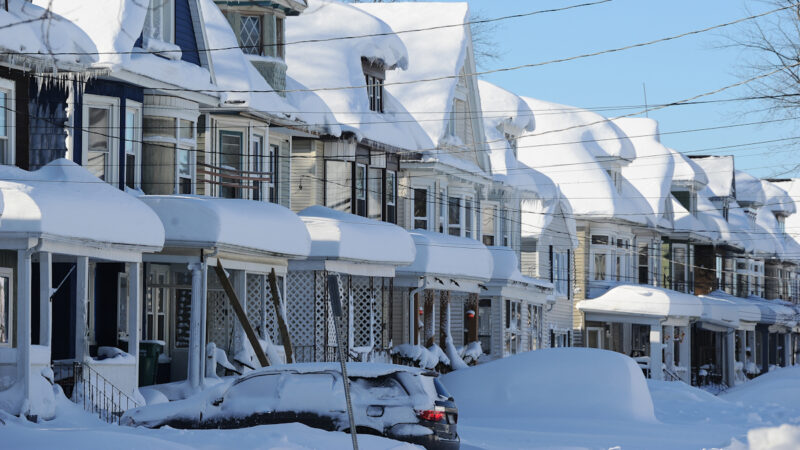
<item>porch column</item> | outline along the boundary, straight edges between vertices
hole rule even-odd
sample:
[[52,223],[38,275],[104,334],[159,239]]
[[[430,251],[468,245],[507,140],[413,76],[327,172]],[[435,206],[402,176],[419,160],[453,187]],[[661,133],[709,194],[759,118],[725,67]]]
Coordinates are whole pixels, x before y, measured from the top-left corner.
[[141,300],[142,296],[141,288],[142,284],[141,263],[131,263],[129,266],[129,274],[128,291],[129,295],[128,302],[128,353],[133,356],[136,362],[135,367],[135,372],[137,379],[136,385],[138,386],[139,362],[139,345],[141,337],[141,322],[142,304]]
[[680,366],[684,369],[681,375],[684,382],[691,385],[691,329],[689,325],[684,327],[679,327],[678,329],[681,334],[681,340],[679,345],[680,359]]
[[474,293],[470,293],[468,299],[467,308],[473,310],[475,314],[473,320],[465,320],[465,324],[468,328],[468,337],[467,342],[463,342],[465,346],[472,342],[477,342],[479,339],[478,331],[479,303],[478,298],[478,294]]
[[20,415],[27,415],[30,411],[31,393],[30,389],[31,381],[31,308],[31,254],[28,249],[17,251],[17,326],[16,331],[18,359],[17,364],[18,382],[20,382],[23,390],[22,405],[25,409],[20,411]]
[[746,332],[747,339],[746,341],[746,345],[750,350],[750,357],[747,361],[747,363],[752,362],[754,365],[757,364],[757,358],[756,337],[756,330]]
[[440,329],[439,344],[442,349],[447,349],[447,337],[450,336],[451,331],[450,326],[450,291],[440,291]]
[[207,359],[206,350],[207,313],[208,278],[208,265],[207,260],[204,260],[201,266],[201,290],[199,307],[198,311],[200,324],[199,331],[199,358],[198,365],[199,369],[200,385],[201,389],[205,386],[206,366]]
[[735,330],[730,330],[724,333],[725,339],[725,350],[723,353],[725,372],[723,377],[726,381],[726,384],[731,388],[735,383]]
[[668,326],[664,328],[665,335],[664,337],[666,341],[664,349],[665,364],[668,370],[672,371],[675,367],[674,340],[674,334],[677,327],[672,326]]
[[[79,362],[84,362],[89,355],[88,348],[88,317],[89,273],[89,257],[77,256],[76,278],[77,282],[76,297],[75,360]],[[136,332],[136,329],[128,329],[131,336]],[[133,343],[129,341],[129,352]],[[128,283],[133,285],[133,279]],[[129,338],[132,342],[133,338]]]
[[50,347],[52,334],[52,314],[50,298],[52,294],[52,254],[48,252],[39,252],[39,263],[40,283],[39,287],[40,293],[40,315],[39,319],[40,323],[39,345]]
[[791,365],[791,332],[783,335],[784,342],[783,344],[784,360],[783,358],[784,363],[783,366],[785,367]]
[[435,321],[434,316],[435,314],[434,290],[426,290],[424,296],[424,328],[423,332],[424,340],[424,346],[427,348],[432,346],[435,342],[434,336],[435,332],[434,327]]
[[202,314],[201,310],[203,289],[202,288],[203,277],[202,272],[202,263],[189,264],[192,275],[191,307],[190,316],[190,328],[187,378],[192,389],[199,389],[200,385],[201,371],[201,362],[205,359],[201,351],[200,338],[201,340],[201,328],[203,325],[201,321]]
[[747,331],[743,330],[738,330],[736,333],[739,339],[740,347],[738,353],[738,361],[743,364],[743,371],[746,370],[747,360],[746,351],[748,345],[747,338]]
[[663,368],[662,350],[663,346],[662,341],[662,337],[663,333],[661,323],[657,324],[651,325],[650,338],[650,378],[656,380],[663,380]]

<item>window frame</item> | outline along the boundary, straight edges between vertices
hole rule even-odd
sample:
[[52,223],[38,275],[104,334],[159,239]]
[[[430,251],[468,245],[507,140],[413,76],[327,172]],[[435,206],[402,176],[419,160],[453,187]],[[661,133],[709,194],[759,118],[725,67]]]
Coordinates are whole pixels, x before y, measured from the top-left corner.
[[[154,39],[173,44],[175,43],[175,31],[176,26],[175,15],[175,5],[174,0],[150,0],[148,4],[144,25],[142,32],[143,38],[148,39]],[[148,36],[148,31],[155,29],[152,25],[153,13],[158,8],[161,15],[161,26],[159,30],[158,36],[152,34]],[[164,36],[165,32],[164,25],[169,24],[168,36]],[[164,11],[170,11],[169,19],[165,21]],[[156,8],[155,3],[162,4]]]
[[90,123],[89,109],[103,109],[107,110],[109,114],[107,138],[108,138],[108,147],[107,156],[104,169],[104,177],[103,181],[114,186],[118,186],[119,171],[114,169],[118,169],[119,165],[120,99],[116,97],[105,96],[90,94],[84,94],[82,105],[82,124],[81,128],[82,132],[82,165],[94,174],[88,165],[89,161],[89,136],[92,131]]
[[[8,295],[8,308],[5,312],[5,318],[0,317],[0,325],[2,325],[2,320],[7,320],[8,324],[6,330],[7,342],[0,341],[0,347],[12,347],[15,334],[15,316],[14,279],[14,269],[7,267],[0,267],[0,276],[8,279],[7,291]],[[0,298],[1,303],[4,299]]]
[[[431,218],[430,209],[431,211],[430,193],[432,190],[430,186],[421,186],[412,188],[413,195],[411,209],[412,212],[411,216],[413,229],[430,230],[431,222]],[[424,207],[425,211],[425,216],[417,216],[417,207],[418,195],[421,191],[425,191],[425,203]],[[424,228],[418,227],[418,223],[424,222],[426,224]]]
[[[240,14],[239,21],[239,29],[237,33],[237,36],[242,52],[246,55],[264,56],[265,52],[264,20],[264,16],[260,14]],[[258,42],[254,47],[253,51],[248,51],[247,48],[252,46],[246,46],[243,37],[245,18],[252,18],[257,19],[258,23],[257,32],[258,30]]]
[[[246,170],[248,166],[248,156],[246,152],[246,144],[244,131],[238,131],[227,128],[220,128],[217,132],[217,145],[216,152],[217,165],[220,169],[220,173],[224,170],[231,170],[223,168],[222,161],[224,156],[222,139],[226,136],[236,136],[240,139],[239,146],[239,167],[233,169],[240,173]],[[230,198],[239,199],[246,198],[244,185],[240,179],[239,187],[216,185],[217,197],[222,198]],[[233,197],[223,197],[223,189],[233,189]],[[227,177],[217,174],[218,183],[222,183],[222,179]]]
[[16,117],[15,113],[16,99],[15,91],[16,85],[14,81],[2,78],[0,78],[0,91],[6,92],[6,105],[2,113],[5,114],[6,134],[4,138],[7,143],[5,155],[0,154],[0,162],[5,161],[5,165],[12,166],[16,164]]
[[[125,125],[125,139],[123,144],[124,148],[125,161],[124,166],[125,167],[123,185],[127,188],[141,190],[142,170],[142,138],[143,120],[142,107],[141,103],[127,100],[125,111],[126,116]],[[133,186],[128,185],[128,155],[134,156],[134,163]],[[134,121],[133,126],[128,122],[128,113],[133,113]],[[132,152],[127,148],[130,143]],[[127,137],[130,130],[131,138]]]

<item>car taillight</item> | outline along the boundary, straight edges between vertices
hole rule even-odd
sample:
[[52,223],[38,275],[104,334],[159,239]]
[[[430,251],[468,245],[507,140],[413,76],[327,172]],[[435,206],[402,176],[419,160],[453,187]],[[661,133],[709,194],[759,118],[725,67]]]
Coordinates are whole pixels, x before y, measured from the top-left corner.
[[418,413],[418,416],[423,420],[434,422],[442,422],[445,417],[445,413],[441,411],[429,410],[423,410]]

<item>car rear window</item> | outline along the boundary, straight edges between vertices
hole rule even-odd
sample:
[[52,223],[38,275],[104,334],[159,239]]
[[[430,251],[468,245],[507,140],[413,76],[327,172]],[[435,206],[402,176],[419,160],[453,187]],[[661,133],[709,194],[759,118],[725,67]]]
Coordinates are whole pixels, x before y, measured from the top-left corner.
[[434,378],[433,380],[436,391],[439,396],[445,398],[451,398],[451,396],[444,386],[438,379],[439,378]]
[[351,384],[368,392],[371,398],[379,400],[388,400],[408,397],[408,394],[402,385],[399,381],[390,376],[373,378],[358,378],[350,377]]

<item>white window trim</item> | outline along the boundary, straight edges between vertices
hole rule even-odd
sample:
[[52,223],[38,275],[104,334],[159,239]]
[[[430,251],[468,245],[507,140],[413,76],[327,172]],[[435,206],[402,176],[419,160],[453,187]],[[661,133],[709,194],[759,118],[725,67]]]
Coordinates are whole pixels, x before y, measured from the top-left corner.
[[9,279],[9,283],[7,287],[9,300],[9,307],[6,313],[8,320],[8,328],[6,333],[9,341],[4,343],[0,342],[0,348],[7,347],[11,347],[14,340],[15,332],[14,324],[15,320],[15,311],[14,304],[15,306],[14,287],[14,272],[12,268],[0,267],[0,276],[6,277]]
[[[417,229],[416,224],[416,220],[426,220],[427,224],[426,230],[431,230],[432,224],[432,218],[435,211],[436,199],[433,195],[433,203],[431,200],[432,196],[432,192],[435,193],[435,187],[432,185],[423,185],[412,185],[411,190],[412,194],[410,209],[411,225],[411,229]],[[416,199],[414,197],[416,189],[424,189],[427,191],[426,196],[426,209],[427,217],[424,218],[416,216],[414,203]]]
[[[141,189],[142,169],[142,145],[143,111],[142,104],[138,102],[126,100],[126,114],[131,111],[135,113],[136,122],[133,128],[133,153],[136,163],[134,177],[134,189]],[[127,158],[127,143],[123,141],[123,145]],[[132,126],[126,121],[126,129]],[[122,183],[127,186],[126,178]]]
[[7,111],[2,111],[3,114],[7,114],[7,121],[8,159],[8,165],[15,165],[16,161],[16,140],[15,107],[15,81],[0,78],[0,90],[7,91]]
[[[175,15],[175,7],[174,0],[150,0],[148,4],[147,13],[145,20],[146,22],[149,17],[149,13],[156,10],[153,6],[154,2],[159,9],[166,8],[171,11],[170,18],[170,24],[169,36],[161,36],[161,39],[149,36],[143,36],[144,39],[151,39],[165,42],[173,45],[175,41],[175,31],[176,26]],[[163,35],[163,14],[162,17],[162,27],[161,31]],[[146,30],[147,25],[145,22],[145,28]],[[162,39],[166,37],[168,39]]]
[[89,143],[89,108],[104,108],[110,110],[109,127],[109,154],[106,163],[106,182],[114,186],[118,186],[119,176],[119,128],[120,120],[119,116],[120,104],[120,99],[116,97],[112,97],[89,94],[84,94],[83,98],[82,113],[82,160],[81,165],[86,167],[88,163]]

